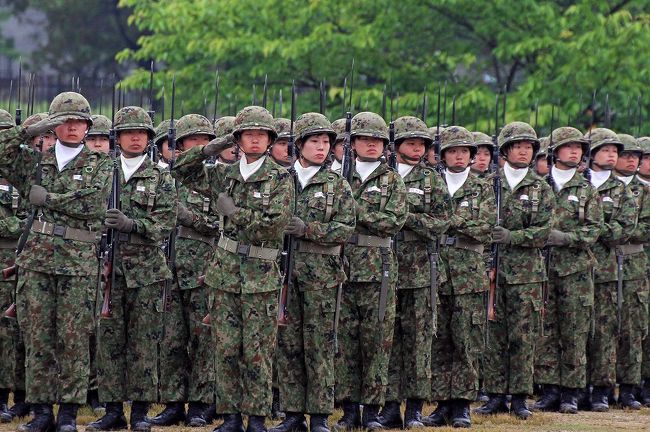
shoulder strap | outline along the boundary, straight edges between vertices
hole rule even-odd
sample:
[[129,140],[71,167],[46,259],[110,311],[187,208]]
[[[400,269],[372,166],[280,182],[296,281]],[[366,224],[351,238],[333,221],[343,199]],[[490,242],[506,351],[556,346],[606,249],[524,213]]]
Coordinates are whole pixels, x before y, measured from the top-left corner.
[[149,179],[148,189],[147,193],[148,197],[147,206],[147,211],[150,212],[153,210],[155,204],[156,192],[158,186],[160,175],[158,169],[154,168],[153,172],[156,174],[152,176]]
[[586,193],[589,186],[588,184],[584,183],[581,187],[580,191],[579,204],[579,221],[580,223],[584,223],[585,219],[585,212],[587,197]]
[[269,173],[268,179],[269,180],[265,182],[264,187],[262,194],[262,204],[265,209],[269,206],[270,202],[271,180],[273,180],[274,176],[278,176],[278,170],[274,169]]
[[433,173],[429,170],[423,170],[424,176],[424,188],[423,186],[424,194],[424,213],[430,213],[431,200],[432,182],[432,177]]
[[326,207],[324,219],[326,223],[330,221],[332,213],[334,200],[334,180],[337,178],[332,174],[328,174],[328,181],[324,184],[324,188],[326,199]]
[[388,173],[384,173],[380,178],[381,190],[380,211],[383,211],[387,203],[388,195],[388,183],[389,185]]
[[88,187],[91,182],[91,178],[96,167],[98,162],[98,154],[91,153],[88,157],[88,162],[84,169],[84,187]]

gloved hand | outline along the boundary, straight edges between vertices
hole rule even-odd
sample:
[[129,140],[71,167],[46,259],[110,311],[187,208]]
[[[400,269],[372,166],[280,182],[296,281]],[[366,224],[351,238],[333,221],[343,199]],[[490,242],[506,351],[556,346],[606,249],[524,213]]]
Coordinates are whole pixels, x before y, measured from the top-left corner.
[[459,229],[465,227],[466,223],[465,219],[460,216],[456,215],[452,215],[449,220],[449,228]]
[[178,205],[177,218],[179,223],[184,226],[191,227],[193,223],[194,219],[194,214],[188,208],[183,205]]
[[550,246],[564,246],[570,243],[570,238],[569,234],[558,230],[552,229],[548,238],[546,244]]
[[46,201],[48,192],[45,188],[39,185],[32,185],[30,190],[29,197],[29,202],[33,205],[39,207],[44,205]]
[[123,214],[120,210],[114,208],[107,210],[105,217],[104,224],[107,228],[114,229],[120,232],[124,233],[128,233],[132,232],[134,225],[134,221]]
[[208,144],[203,147],[202,151],[204,155],[209,156],[215,156],[219,154],[224,150],[231,147],[235,144],[235,139],[232,134],[228,134],[221,137],[211,140]]
[[239,208],[235,204],[233,199],[229,195],[222,191],[218,196],[216,203],[216,209],[218,213],[224,216],[229,217],[236,212]]
[[306,230],[306,225],[298,216],[293,216],[291,220],[285,229],[285,233],[291,235],[298,237],[304,237]]
[[493,230],[492,234],[493,242],[501,244],[509,244],[511,240],[511,234],[510,230],[504,228],[497,225]]
[[50,131],[52,131],[58,126],[64,123],[66,121],[60,117],[52,119],[52,118],[47,117],[34,124],[25,127],[25,133],[30,137],[34,137],[42,135]]

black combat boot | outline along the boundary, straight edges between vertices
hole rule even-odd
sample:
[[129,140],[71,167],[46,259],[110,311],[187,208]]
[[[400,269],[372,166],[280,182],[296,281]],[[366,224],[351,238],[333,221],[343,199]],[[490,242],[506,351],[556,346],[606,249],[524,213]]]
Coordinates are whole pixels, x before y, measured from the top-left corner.
[[328,424],[328,415],[322,414],[310,414],[310,421],[309,426],[310,432],[330,432]]
[[451,423],[454,428],[467,428],[471,427],[470,406],[470,401],[462,399],[452,400],[452,416]]
[[591,411],[591,391],[590,386],[585,387],[587,388],[578,389],[578,402],[577,406],[579,411]]
[[244,432],[243,422],[241,413],[236,413],[232,414],[223,414],[224,422],[213,430],[213,432]]
[[14,405],[8,410],[14,418],[20,418],[28,416],[30,413],[31,408],[30,404],[26,403],[26,394],[24,390],[14,390]]
[[526,400],[527,396],[526,394],[515,394],[512,395],[510,412],[518,418],[522,420],[526,420],[532,416],[532,412],[528,408]]
[[151,432],[151,423],[148,422],[147,415],[149,408],[149,403],[142,401],[133,401],[131,405],[130,425],[130,429],[134,432]]
[[17,428],[17,432],[53,432],[55,428],[53,409],[51,404],[38,403],[32,405],[34,412],[34,417],[30,422],[21,425]]
[[485,404],[480,407],[474,409],[473,413],[481,415],[492,415],[502,413],[506,413],[510,411],[507,404],[506,395],[502,394],[494,393],[489,393],[489,400]]
[[379,405],[373,404],[364,405],[362,413],[362,418],[361,422],[363,428],[369,431],[381,430],[385,427],[379,422]]
[[561,399],[560,406],[558,411],[561,413],[577,414],[578,410],[578,397],[579,389],[573,388],[563,387],[561,393]]
[[634,393],[634,386],[627,384],[621,384],[619,388],[619,394],[618,403],[621,408],[627,408],[633,410],[640,410],[641,406],[640,402],[636,400]]
[[361,422],[360,405],[357,403],[351,402],[343,402],[343,415],[341,419],[337,422],[333,428],[336,432],[349,431],[361,427]]
[[271,428],[269,432],[307,432],[307,424],[306,419],[303,413],[291,412],[289,411],[285,413],[286,417],[281,423],[276,426]]
[[641,393],[641,401],[645,407],[650,407],[650,379],[646,379],[645,378],[643,387]]
[[403,429],[403,420],[401,414],[400,408],[401,406],[400,402],[392,401],[390,402],[386,402],[384,406],[378,416],[378,419],[382,426],[388,429]]
[[404,423],[404,427],[407,429],[423,428],[425,426],[422,422],[422,409],[424,404],[424,400],[420,399],[407,399],[406,404]]
[[541,397],[536,401],[532,407],[534,411],[554,412],[559,410],[561,394],[559,386],[550,384],[543,386],[543,393]]
[[613,386],[609,388],[608,397],[608,402],[610,406],[618,405],[617,404],[617,400],[615,392],[616,388],[615,384],[614,386]]
[[77,432],[76,421],[79,404],[61,403],[59,407],[57,418],[56,427],[56,432]]
[[202,427],[207,425],[206,414],[209,405],[207,403],[199,402],[190,402],[189,404],[185,422],[186,425],[192,427]]
[[106,404],[106,414],[102,417],[94,422],[91,423],[86,426],[86,432],[103,431],[111,431],[127,429],[128,425],[124,414],[122,402],[110,402]]
[[248,424],[245,432],[267,432],[267,429],[265,425],[265,420],[266,420],[265,416],[257,416],[249,415],[248,420]]
[[285,418],[285,414],[281,411],[280,406],[279,388],[273,388],[272,393],[273,399],[272,397],[271,418],[273,420],[282,420]]
[[159,426],[169,426],[181,424],[185,421],[185,411],[183,402],[170,402],[165,404],[165,409],[160,413],[154,417],[146,419],[146,421],[152,425]]
[[425,426],[430,427],[436,427],[445,426],[451,423],[450,422],[452,407],[451,401],[447,400],[443,400],[438,402],[436,409],[428,416],[422,417],[422,422]]
[[478,390],[476,401],[485,403],[489,401],[489,396],[482,387]]
[[591,397],[591,410],[595,412],[605,412],[609,410],[609,400],[608,402],[609,387],[599,386],[594,386]]
[[204,416],[207,424],[212,424],[213,421],[218,418],[220,418],[223,416],[218,415],[216,411],[216,406],[213,402],[213,404],[209,404],[206,409]]
[[13,417],[8,408],[7,404],[10,390],[8,389],[0,389],[0,423],[7,423],[11,422]]
[[105,415],[105,408],[104,404],[100,403],[98,394],[98,390],[89,390],[87,394],[87,404],[92,410],[95,415]]

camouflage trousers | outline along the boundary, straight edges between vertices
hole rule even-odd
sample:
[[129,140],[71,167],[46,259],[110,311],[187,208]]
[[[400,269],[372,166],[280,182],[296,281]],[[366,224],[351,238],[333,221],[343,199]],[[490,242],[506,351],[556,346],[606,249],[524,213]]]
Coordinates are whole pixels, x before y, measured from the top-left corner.
[[216,402],[217,413],[223,414],[232,413],[241,413],[249,415],[269,416],[272,402],[272,361],[276,343],[278,294],[274,291],[251,294],[240,294],[214,289],[214,305],[211,310],[211,321],[216,339],[215,350]]
[[86,402],[89,376],[89,344],[94,322],[93,316],[95,297],[95,276],[62,276],[21,269],[16,292],[18,321],[24,340],[26,353],[25,372],[27,402],[35,403],[74,403],[81,404]]
[[616,355],[618,339],[617,328],[617,282],[612,282],[594,284],[594,306],[593,333],[589,340],[587,352],[587,360],[590,384],[595,386],[612,387],[616,384]]
[[126,288],[124,276],[116,275],[115,284],[111,292],[112,317],[100,319],[98,338],[98,382],[100,402],[143,401],[158,401],[158,342],[161,336],[162,314],[160,304],[162,282],[133,288]]
[[382,322],[378,321],[381,282],[355,282],[344,284],[340,312],[339,332],[338,336],[339,350],[335,362],[336,384],[336,400],[340,402],[347,401],[371,405],[383,405],[388,383],[388,365],[390,358],[393,337],[395,314],[395,284],[390,282],[388,292],[386,314]]
[[426,400],[430,399],[432,369],[431,368],[431,348],[434,335],[433,321],[429,287],[413,289],[397,289],[396,311],[393,341],[388,373],[389,382],[385,401],[400,402],[405,399],[421,399]]
[[[650,380],[650,316],[647,316],[648,324],[648,336],[643,340],[642,347],[643,352],[642,357],[643,357],[642,362],[642,378],[645,380]],[[650,312],[650,306],[649,308],[649,314]]]
[[483,361],[483,374],[485,391],[489,393],[506,394],[533,394],[533,374],[535,341],[538,335],[541,306],[542,306],[541,283],[519,284],[503,284],[499,286],[496,296],[495,308],[496,320],[488,322],[488,343]]
[[291,294],[287,311],[289,318],[288,325],[278,329],[277,369],[282,411],[315,414],[331,414],[334,407],[334,320],[337,287],[330,288],[302,286],[299,281],[296,286],[302,289]]
[[641,379],[642,357],[643,353],[642,344],[648,333],[648,280],[625,280],[623,286],[623,302],[621,331],[618,338],[616,369],[617,373],[617,382],[621,384],[640,385]]
[[[14,340],[18,331],[17,321],[0,315],[0,389],[14,389],[15,358]],[[2,281],[0,284],[0,314],[3,314],[13,301],[13,294],[15,285],[14,281]]]
[[162,319],[164,330],[159,345],[159,395],[161,403],[188,401],[188,385],[190,366],[188,351],[188,326],[185,320],[181,292],[175,282],[170,290],[168,302],[168,310],[163,314]]
[[534,381],[538,384],[552,384],[570,388],[584,388],[587,383],[587,358],[586,353],[593,312],[594,296],[592,275],[590,269],[561,277],[552,271],[549,283],[549,294],[544,323],[544,337],[540,338],[536,348]]
[[478,385],[478,358],[484,346],[485,308],[485,293],[470,293],[459,295],[439,295],[437,334],[433,339],[432,348],[432,359],[431,400],[439,401],[455,399],[473,400],[477,397]]

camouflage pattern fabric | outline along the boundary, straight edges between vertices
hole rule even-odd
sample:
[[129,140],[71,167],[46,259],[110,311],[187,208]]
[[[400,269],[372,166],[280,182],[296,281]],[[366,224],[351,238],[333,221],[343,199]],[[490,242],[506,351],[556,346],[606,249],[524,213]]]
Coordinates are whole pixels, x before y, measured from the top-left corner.
[[184,402],[188,400],[188,384],[191,367],[188,354],[188,348],[189,330],[186,324],[180,290],[177,283],[173,283],[169,292],[168,307],[161,324],[165,328],[160,337],[158,354],[159,360],[159,375],[158,379],[159,385],[159,399],[161,403],[176,402]]

